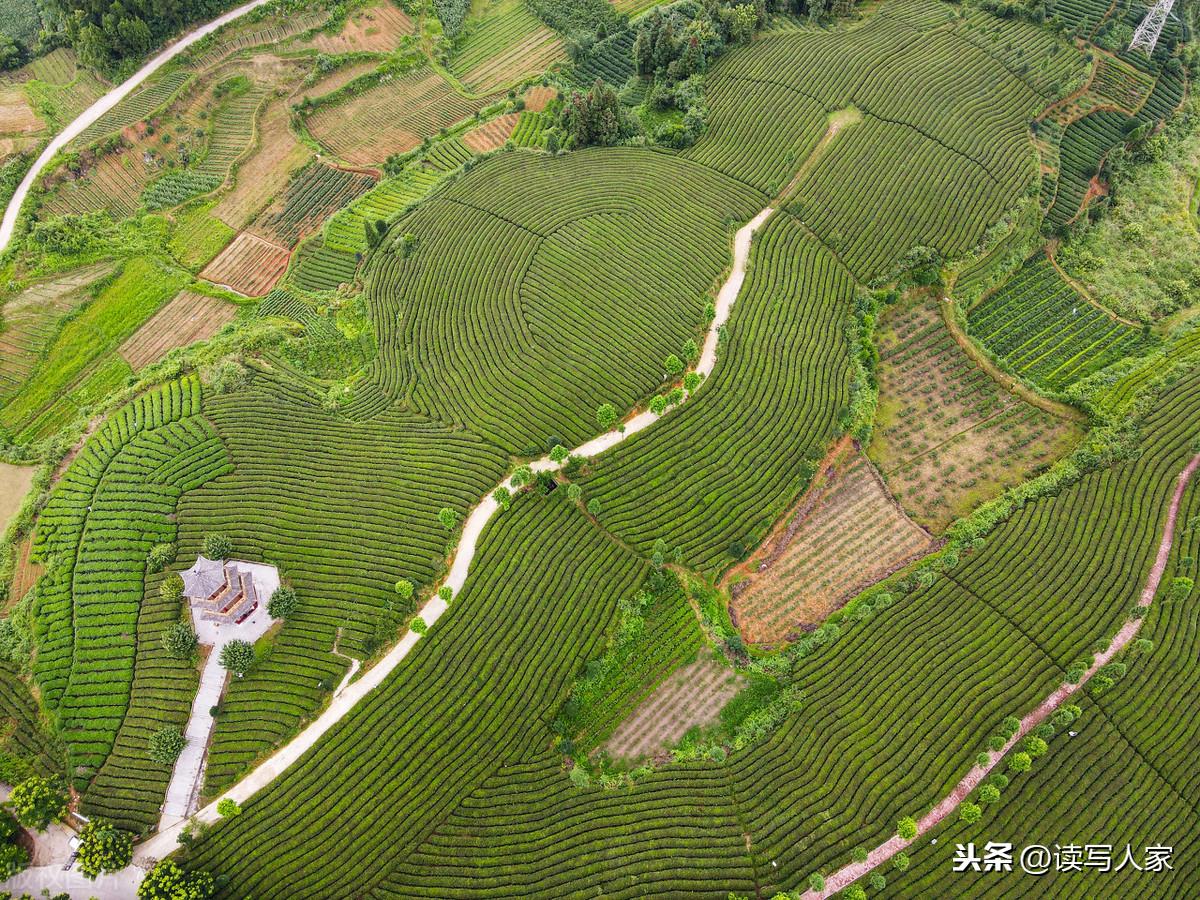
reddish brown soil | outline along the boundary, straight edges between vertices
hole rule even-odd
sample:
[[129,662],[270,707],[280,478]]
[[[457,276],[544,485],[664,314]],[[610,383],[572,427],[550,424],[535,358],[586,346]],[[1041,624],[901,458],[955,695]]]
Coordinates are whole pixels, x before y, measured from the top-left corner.
[[237,306],[224,300],[185,290],[161,309],[117,349],[119,353],[135,371],[164,358],[170,350],[210,338],[237,315]]
[[462,140],[471,150],[477,153],[484,153],[502,147],[511,135],[517,123],[518,115],[514,113],[509,113],[498,117],[465,133]]
[[215,284],[225,286],[248,296],[262,296],[270,291],[286,271],[290,257],[290,251],[253,234],[242,232],[200,273],[203,278]]

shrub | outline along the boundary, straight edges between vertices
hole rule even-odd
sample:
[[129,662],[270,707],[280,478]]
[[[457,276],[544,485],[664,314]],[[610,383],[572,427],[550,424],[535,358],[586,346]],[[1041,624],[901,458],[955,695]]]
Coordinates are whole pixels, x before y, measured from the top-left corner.
[[395,585],[395,592],[402,600],[407,601],[411,600],[414,594],[415,587],[412,581],[405,579],[399,579]]
[[568,448],[561,444],[556,444],[551,450],[549,455],[551,460],[556,463],[561,463],[565,461],[569,455],[570,452]]
[[10,794],[8,803],[20,825],[40,831],[44,830],[52,821],[63,819],[68,811],[68,796],[61,787],[40,776],[32,776],[14,786]]
[[173,765],[176,760],[186,745],[186,738],[177,727],[169,726],[160,729],[151,735],[148,744],[148,751],[151,759],[164,765]]
[[1024,743],[1025,752],[1032,758],[1036,758],[1045,754],[1048,749],[1048,745],[1045,740],[1039,737],[1030,735],[1025,738]]
[[912,840],[917,836],[918,828],[916,820],[910,816],[905,816],[898,821],[897,826],[897,833],[903,840]]
[[220,816],[224,818],[231,818],[235,817],[241,813],[241,808],[233,798],[225,797],[220,800],[217,805],[217,811]]
[[887,881],[885,876],[881,873],[876,872],[870,875],[868,879],[868,883],[874,891],[881,892],[886,888]]
[[512,495],[508,488],[501,486],[493,490],[493,497],[501,509],[507,510],[511,505]]
[[1002,750],[1006,743],[1006,739],[1000,735],[991,735],[988,740],[988,747],[990,751],[998,752]]
[[158,862],[138,886],[137,894],[138,900],[208,900],[215,892],[215,883],[211,875],[205,872],[184,872],[175,861],[168,859]]
[[298,608],[298,599],[294,590],[287,586],[279,586],[272,595],[268,602],[268,614],[275,619],[286,619],[294,615]]
[[254,653],[253,646],[247,641],[234,639],[228,642],[221,648],[219,659],[220,665],[227,670],[232,672],[240,677],[249,671],[254,661]]
[[567,492],[568,499],[572,502],[578,503],[582,497],[582,488],[577,484],[573,483],[568,485]]
[[598,498],[593,498],[588,501],[586,506],[588,513],[594,517],[599,516],[601,509],[601,505]]
[[668,373],[673,376],[677,376],[681,375],[684,369],[684,362],[675,354],[669,354],[664,361],[664,367]]
[[982,817],[982,810],[980,806],[974,803],[968,802],[964,802],[960,807],[959,814],[960,820],[966,823],[971,824],[976,822]]
[[1193,579],[1181,576],[1173,578],[1168,587],[1168,600],[1173,602],[1183,600],[1187,598],[1193,590],[1194,584]]
[[[0,844],[0,880],[5,880],[14,876],[25,870],[29,864],[29,856],[27,851],[22,847],[14,843]],[[13,897],[10,893],[6,896]],[[25,893],[25,897],[31,896]]]
[[1088,686],[1090,691],[1093,696],[1098,697],[1106,693],[1115,686],[1115,680],[1106,675],[1098,674],[1091,679]]
[[411,631],[419,635],[424,635],[427,631],[428,627],[425,621],[420,617],[414,617],[410,623],[410,627]]
[[165,650],[172,658],[183,659],[188,658],[193,652],[197,645],[197,636],[194,630],[185,622],[177,621],[164,631],[162,641]]
[[810,890],[814,892],[820,892],[824,890],[825,886],[825,880],[821,874],[813,872],[808,879],[808,885]]
[[909,866],[911,861],[907,854],[903,852],[899,852],[894,856],[892,861],[893,867],[900,871],[905,871]]
[[1032,758],[1028,753],[1022,752],[1018,752],[1013,755],[1008,763],[1009,770],[1015,773],[1021,773],[1028,772],[1031,768],[1032,762]]
[[453,509],[449,507],[444,507],[439,510],[438,515],[439,521],[446,530],[453,530],[456,526],[459,520],[458,513]]
[[229,558],[233,552],[233,545],[231,539],[224,534],[216,533],[207,533],[203,541],[203,555],[209,559],[222,560]]
[[854,862],[866,862],[869,855],[867,849],[860,847],[855,847],[851,853],[851,857]]
[[990,761],[990,755],[986,752],[980,752],[976,758],[976,765],[980,767],[986,766]]
[[171,574],[161,582],[159,589],[160,595],[163,599],[169,603],[178,603],[183,599],[184,583],[182,577],[177,574]]
[[160,543],[154,545],[149,552],[147,563],[148,569],[151,573],[157,573],[162,571],[176,560],[177,554],[177,546],[173,543]]
[[865,889],[861,886],[856,884],[851,886],[845,891],[843,896],[849,900],[866,900],[867,895]]
[[442,585],[437,592],[439,597],[448,604],[453,600],[453,589],[448,585]]
[[985,784],[980,787],[977,795],[980,802],[987,804],[998,802],[1001,795],[1000,789],[995,784]]
[[119,871],[129,865],[132,859],[132,837],[127,833],[119,830],[111,823],[102,819],[93,819],[84,826],[79,835],[78,861],[80,869],[86,877],[93,880],[102,873]]

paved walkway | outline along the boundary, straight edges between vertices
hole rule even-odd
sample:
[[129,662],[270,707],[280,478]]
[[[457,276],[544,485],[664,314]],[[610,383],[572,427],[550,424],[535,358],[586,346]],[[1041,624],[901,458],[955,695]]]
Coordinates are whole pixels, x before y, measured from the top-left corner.
[[[1105,651],[1097,655],[1094,662],[1077,684],[1064,683],[1021,720],[1019,729],[1000,751],[989,751],[989,762],[983,766],[975,766],[942,801],[918,821],[917,836],[911,840],[903,840],[896,834],[869,852],[867,861],[848,864],[825,879],[825,890],[818,892],[808,890],[801,895],[802,900],[812,900],[829,897],[849,886],[909,846],[952,814],[959,805],[1030,731],[1049,717],[1069,698],[1080,690],[1096,673],[1130,643],[1139,631],[1143,620],[1139,618],[1126,621]],[[1188,464],[1178,477],[1156,558],[1138,602],[1139,607],[1149,607],[1157,593],[1172,547],[1180,503],[1189,481],[1200,466],[1199,453]]]
[[154,57],[128,79],[101,97],[85,110],[49,143],[39,156],[21,182],[9,203],[0,226],[0,254],[7,247],[12,238],[20,210],[36,178],[59,151],[123,99],[151,75],[188,47],[232,21],[258,7],[265,5],[271,0],[253,0],[194,30],[167,47]]
[[117,873],[99,876],[95,881],[88,880],[77,870],[66,871],[59,865],[31,867],[13,878],[0,883],[0,887],[18,896],[25,892],[35,897],[43,897],[43,891],[49,891],[48,897],[66,892],[73,900],[136,900],[137,887],[146,874],[144,870],[135,866],[130,866]]
[[268,600],[280,585],[278,570],[275,566],[230,559],[242,570],[251,572],[259,604],[252,615],[241,624],[221,623],[204,619],[201,612],[193,606],[193,619],[200,644],[211,648],[201,674],[200,682],[185,731],[186,744],[175,764],[167,790],[158,829],[162,831],[182,823],[198,806],[210,736],[215,723],[211,711],[220,701],[228,674],[220,664],[220,653],[225,644],[233,640],[244,640],[252,644],[269,630],[273,622],[267,611]]
[[[290,767],[357,704],[388,677],[418,642],[421,636],[410,631],[381,659],[352,684],[344,681],[323,713],[298,735],[267,759],[227,792],[196,813],[196,820],[212,823],[219,819],[215,806],[222,798],[231,798],[241,805]],[[719,327],[726,322],[743,283],[753,235],[775,210],[768,206],[734,234],[733,264],[730,274],[718,292],[715,317],[708,330],[701,355],[695,370],[708,377],[715,366]],[[485,525],[500,508],[490,491],[471,511],[465,520],[444,585],[450,587],[455,597],[463,589]],[[629,418],[618,428],[592,439],[573,451],[575,456],[591,457],[607,450],[661,418],[648,409]],[[165,857],[176,849],[184,822],[173,822],[135,848],[135,859],[146,863]],[[448,604],[435,594],[417,613],[430,628],[447,610]],[[546,456],[530,464],[534,471],[554,471],[563,467]],[[514,490],[511,476],[497,486]],[[661,415],[670,415],[670,408]]]

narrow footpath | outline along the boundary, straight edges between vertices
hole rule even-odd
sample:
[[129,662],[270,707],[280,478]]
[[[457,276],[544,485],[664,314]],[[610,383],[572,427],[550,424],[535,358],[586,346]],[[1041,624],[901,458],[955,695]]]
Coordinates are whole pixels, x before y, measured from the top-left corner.
[[[1100,653],[1077,684],[1064,683],[1022,719],[1018,730],[999,751],[988,751],[989,762],[985,765],[973,767],[952,791],[918,821],[916,837],[907,841],[895,835],[869,852],[866,861],[848,864],[825,879],[825,888],[821,891],[806,890],[801,896],[802,900],[815,900],[832,896],[890,860],[951,815],[1001,761],[1030,731],[1049,717],[1068,699],[1082,689],[1101,667],[1105,666],[1132,641],[1140,629],[1143,618],[1126,621],[1106,650]],[[1155,561],[1137,604],[1141,608],[1149,607],[1157,593],[1172,548],[1179,508],[1188,483],[1200,465],[1200,454],[1196,454],[1178,477]]]

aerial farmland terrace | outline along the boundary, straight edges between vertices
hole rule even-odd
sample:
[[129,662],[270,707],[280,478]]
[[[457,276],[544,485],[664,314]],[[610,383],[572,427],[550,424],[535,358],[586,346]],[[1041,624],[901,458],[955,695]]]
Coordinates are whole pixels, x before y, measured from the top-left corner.
[[[1197,895],[1195,565],[1200,539],[1200,273],[1193,260],[1200,121],[1192,97],[1191,10],[1169,16],[1148,51],[1129,49],[1147,11],[1133,2],[642,3],[587,0],[257,2],[197,41],[186,36],[232,4],[134,16],[64,0],[44,10],[5,0],[14,31],[0,86],[0,162],[16,225],[0,260],[0,514],[0,773],[15,817],[0,838],[0,891],[122,898],[1061,896]],[[1144,872],[954,871],[955,844],[1128,845]],[[37,155],[70,124],[75,137],[56,154]]]

